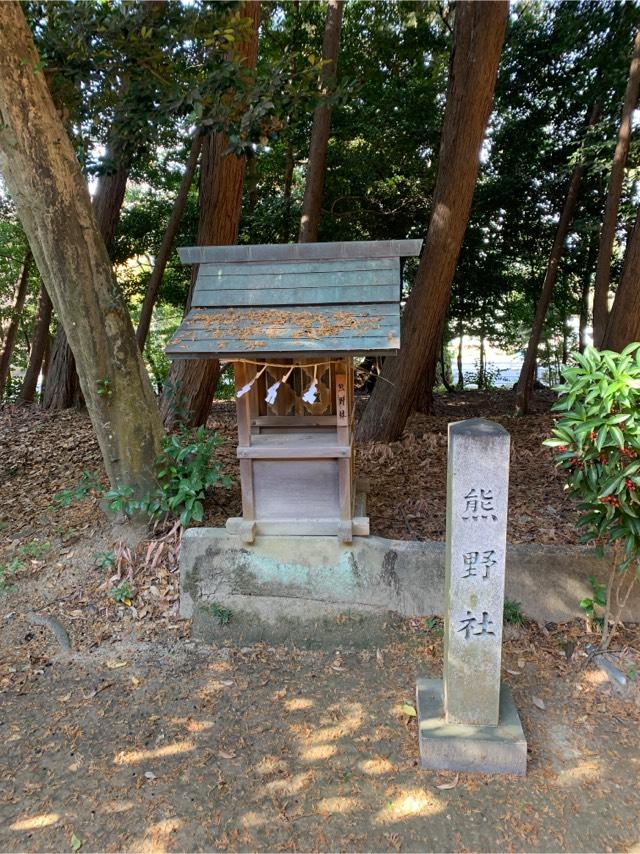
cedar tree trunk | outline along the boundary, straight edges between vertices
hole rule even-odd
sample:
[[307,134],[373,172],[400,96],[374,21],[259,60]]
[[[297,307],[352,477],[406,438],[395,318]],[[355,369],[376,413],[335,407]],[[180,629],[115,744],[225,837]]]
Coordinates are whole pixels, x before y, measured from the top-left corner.
[[[225,134],[217,132],[206,136],[202,143],[202,154],[200,171],[198,245],[231,245],[236,243],[239,229],[246,164],[246,158],[227,153],[228,140]],[[172,364],[160,405],[164,424],[169,429],[179,422],[191,427],[205,424],[208,417],[220,374],[220,362],[216,359],[176,359]],[[250,71],[256,70],[261,3],[245,1],[241,7],[240,16],[250,18],[253,24],[251,39],[239,48]],[[194,265],[190,291],[185,308],[185,314],[190,310],[192,294],[198,267]]]
[[28,365],[17,401],[21,405],[34,403],[38,379],[40,375],[49,336],[49,329],[52,312],[52,303],[43,284],[41,285],[39,295],[37,311],[34,326],[34,332],[29,357]]
[[601,234],[595,278],[593,309],[593,329],[594,345],[600,348],[607,326],[609,279],[619,204],[622,192],[625,168],[629,150],[633,115],[637,103],[640,86],[640,30],[635,38],[618,137],[609,181]]
[[132,325],[112,272],[110,260],[95,218],[85,180],[65,128],[57,112],[39,65],[39,58],[20,4],[16,2],[0,3],[0,168],[16,207],[45,286],[66,332],[76,362],[82,388],[111,485],[132,485],[136,494],[143,495],[155,484],[155,460],[160,449],[162,426],[152,389],[136,343]]
[[305,188],[298,240],[302,243],[317,241],[321,210],[331,118],[331,109],[327,99],[335,86],[343,10],[343,0],[327,0],[327,12],[323,43],[322,95],[323,101],[314,112],[308,163],[306,173]]
[[10,370],[10,366],[20,321],[28,289],[29,274],[32,258],[31,252],[27,250],[22,262],[17,282],[16,297],[0,358],[0,401],[4,397],[5,389]]
[[49,410],[59,410],[74,407],[79,409],[83,407],[84,403],[74,357],[61,322],[59,322],[53,339],[49,361],[46,386],[42,390],[42,408]]
[[362,440],[391,441],[398,438],[403,430],[420,386],[426,382],[432,385],[441,332],[448,307],[455,268],[467,225],[479,164],[479,155],[490,111],[508,14],[508,2],[462,1],[455,4],[454,40],[436,184],[434,192],[431,218],[415,282],[404,310],[402,320],[402,346],[398,356],[386,358],[382,375],[388,382],[377,382],[358,429],[358,437]]
[[640,208],[636,217],[635,224],[627,245],[623,270],[620,283],[618,287],[609,317],[606,331],[602,344],[603,348],[616,351],[620,351],[631,342],[640,341]]
[[[521,415],[527,414],[535,376],[535,367],[538,349],[544,324],[555,284],[567,234],[573,217],[584,172],[584,165],[580,162],[573,170],[566,198],[557,228],[540,295],[537,303],[532,330],[517,386],[516,399],[516,412]],[[598,120],[601,110],[600,104],[593,106],[587,127],[587,132]]]
[[581,280],[580,308],[579,317],[579,334],[578,347],[580,352],[583,352],[586,345],[586,339],[589,316],[589,308],[588,301],[591,279],[594,265],[596,261],[598,238],[594,230],[589,237],[588,248],[585,257],[585,263]]
[[457,373],[458,371],[457,386],[458,390],[462,391],[464,388],[463,365],[463,340],[464,332],[462,315],[459,319],[458,328],[458,333],[459,339],[457,351]]
[[202,135],[198,132],[194,137],[186,166],[168,223],[155,262],[154,267],[147,286],[136,333],[136,337],[140,350],[143,351],[150,327],[153,310],[173,244],[184,210],[196,168],[202,144]]

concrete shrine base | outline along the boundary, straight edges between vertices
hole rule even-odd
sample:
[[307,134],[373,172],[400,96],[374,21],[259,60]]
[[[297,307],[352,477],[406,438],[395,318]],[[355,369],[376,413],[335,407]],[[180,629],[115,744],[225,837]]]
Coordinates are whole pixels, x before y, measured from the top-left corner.
[[[231,638],[248,641],[290,642],[319,648],[342,642],[364,647],[381,643],[393,628],[398,617],[442,615],[444,591],[444,543],[391,540],[377,537],[355,537],[351,545],[341,545],[335,536],[259,536],[253,546],[244,545],[225,529],[191,528],[183,536],[180,560],[180,616],[193,619],[193,637],[208,641]],[[506,598],[521,603],[521,611],[532,620],[559,622],[580,616],[579,601],[590,594],[589,574],[606,581],[607,563],[586,548],[536,545],[508,545],[506,561]],[[640,591],[636,591],[627,610],[627,620],[640,622]],[[220,607],[232,611],[229,623],[219,612]]]
[[503,684],[500,693],[499,724],[495,727],[447,723],[444,713],[442,680],[424,678],[417,681],[417,710],[421,759],[422,767],[427,769],[494,774],[510,774],[522,776],[526,775],[527,745],[520,719],[509,688]]

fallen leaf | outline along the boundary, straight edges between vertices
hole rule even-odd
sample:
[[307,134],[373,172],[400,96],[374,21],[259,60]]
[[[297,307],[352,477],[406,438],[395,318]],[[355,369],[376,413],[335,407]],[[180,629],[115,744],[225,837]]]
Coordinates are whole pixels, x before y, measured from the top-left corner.
[[233,686],[234,683],[233,680],[220,680],[220,684],[227,687]]
[[405,701],[401,706],[401,712],[406,715],[410,717],[416,717],[417,713],[415,707],[410,703]]
[[505,667],[505,671],[510,674],[513,675],[521,675],[522,671],[517,671],[511,670]]
[[437,789],[444,790],[452,789],[456,787],[458,783],[459,779],[459,774],[456,774],[454,780],[450,782],[437,785],[436,786]]
[[532,696],[532,701],[534,705],[538,708],[542,710],[545,710],[546,708],[545,704],[542,699],[538,698],[539,697]]
[[116,669],[128,666],[128,662],[124,661],[110,660],[106,660],[106,667],[110,669]]
[[218,756],[223,759],[232,759],[236,757],[236,753],[234,752],[219,751]]
[[70,843],[72,851],[77,852],[82,846],[83,842],[77,837],[74,832],[71,837]]

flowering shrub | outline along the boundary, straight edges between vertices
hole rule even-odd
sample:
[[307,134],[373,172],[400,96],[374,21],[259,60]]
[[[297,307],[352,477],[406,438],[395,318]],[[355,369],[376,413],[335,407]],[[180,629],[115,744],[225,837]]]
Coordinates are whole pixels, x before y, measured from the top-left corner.
[[[543,443],[554,450],[558,467],[567,474],[567,491],[579,499],[581,542],[594,542],[601,552],[606,545],[612,548],[612,572],[607,589],[603,635],[612,635],[636,577],[640,552],[640,343],[632,343],[620,353],[586,348],[583,354],[573,353],[574,363],[563,369],[564,384],[558,387],[559,399],[553,408],[560,414],[551,436]],[[608,629],[613,591],[616,595],[617,614],[612,629]]]

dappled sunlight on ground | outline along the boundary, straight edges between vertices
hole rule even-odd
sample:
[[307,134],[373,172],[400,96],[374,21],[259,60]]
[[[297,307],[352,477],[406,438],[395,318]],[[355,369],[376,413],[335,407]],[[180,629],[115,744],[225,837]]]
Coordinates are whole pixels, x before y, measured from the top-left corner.
[[331,815],[339,813],[350,813],[363,808],[363,803],[356,798],[344,796],[334,796],[320,799],[315,807],[319,815]]
[[117,754],[114,759],[114,763],[119,765],[137,763],[154,759],[174,756],[193,751],[195,747],[194,743],[190,741],[183,741],[164,745],[152,749],[132,751],[123,751]]
[[372,758],[374,759],[364,760],[359,763],[358,766],[365,774],[374,775],[388,774],[394,772],[394,766],[388,759],[380,758]]
[[[569,663],[562,648],[569,630],[546,634],[532,625],[505,641],[505,671],[521,715],[531,751],[527,779],[424,771],[419,768],[416,719],[409,713],[416,675],[435,675],[441,667],[442,636],[411,625],[377,656],[374,651],[304,652],[261,644],[245,648],[122,648],[102,657],[91,654],[43,667],[15,692],[5,689],[3,713],[14,726],[4,727],[13,740],[1,742],[0,850],[68,850],[72,834],[82,841],[83,850],[190,851],[302,850],[409,851],[440,850],[626,850],[636,839],[629,816],[638,814],[637,705],[616,697],[577,660]],[[115,656],[128,667],[108,668]],[[543,710],[531,698],[544,699]]]
[[601,774],[601,767],[599,762],[595,761],[580,761],[576,765],[559,772],[553,784],[560,787],[575,786],[580,786],[588,782],[596,782]]
[[422,789],[412,789],[408,791],[402,792],[385,805],[377,814],[375,818],[376,824],[388,825],[412,817],[422,817],[439,813],[444,809],[443,805],[436,797]]
[[30,817],[25,817],[14,822],[10,825],[10,829],[16,831],[21,831],[34,830],[50,826],[56,823],[60,820],[60,813],[43,813]]
[[312,762],[328,759],[335,755],[338,749],[336,745],[322,744],[301,750],[300,755],[302,760]]
[[174,850],[174,846],[173,842],[175,834],[183,827],[183,820],[176,818],[171,818],[159,821],[146,828],[143,837],[133,842],[132,849],[146,854],[149,852],[165,852]]

